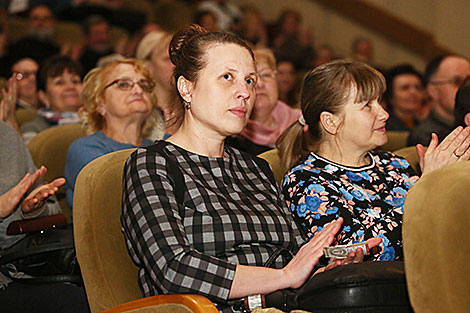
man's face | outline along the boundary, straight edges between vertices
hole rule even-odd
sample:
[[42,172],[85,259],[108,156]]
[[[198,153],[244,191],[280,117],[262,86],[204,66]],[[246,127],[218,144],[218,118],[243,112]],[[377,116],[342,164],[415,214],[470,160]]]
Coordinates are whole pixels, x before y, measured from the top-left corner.
[[52,32],[54,27],[54,19],[51,10],[46,6],[38,6],[33,8],[29,15],[29,23],[32,31],[39,34],[46,34]]
[[455,97],[458,89],[466,77],[470,75],[470,64],[465,58],[454,56],[449,56],[443,60],[435,74],[430,81],[427,89],[429,94],[437,105],[448,114],[453,114],[455,102]]

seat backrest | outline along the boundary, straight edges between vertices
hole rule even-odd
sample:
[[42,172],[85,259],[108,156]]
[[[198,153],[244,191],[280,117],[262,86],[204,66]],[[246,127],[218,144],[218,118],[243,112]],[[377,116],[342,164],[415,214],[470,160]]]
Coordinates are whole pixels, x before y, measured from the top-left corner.
[[409,294],[412,305],[416,313],[429,312],[468,312],[470,305],[470,177],[470,162],[460,162],[442,168],[425,175],[414,184],[407,195],[404,208],[403,234],[405,269]]
[[393,151],[406,147],[408,137],[409,137],[410,132],[408,131],[387,131],[386,133],[388,140],[386,144],[377,148],[378,150]]
[[107,154],[92,161],[81,170],[77,178],[74,195],[74,231],[76,250],[84,281],[90,306],[92,312],[100,312],[108,308],[142,297],[137,281],[137,268],[129,256],[121,229],[120,217],[121,213],[122,178],[125,161],[134,149],[126,149]]
[[37,110],[33,108],[30,108],[26,109],[19,109],[15,110],[15,118],[18,125],[20,127],[24,124],[28,122],[33,121],[37,116]]
[[275,178],[280,187],[281,183],[285,173],[285,172],[282,168],[280,158],[277,149],[273,149],[262,153],[257,156],[265,160],[270,164]]
[[[44,177],[45,181],[50,182],[59,177],[63,177],[67,151],[69,146],[75,140],[86,135],[80,124],[66,124],[52,127],[42,131],[32,138],[28,144],[28,148],[34,162],[37,167],[43,165],[47,168],[47,172]],[[63,212],[68,218],[70,221],[71,211],[66,202],[65,196],[66,192],[63,185],[56,194],[61,206]]]
[[393,153],[399,156],[401,156],[405,158],[411,166],[417,173],[421,173],[421,171],[419,163],[419,158],[415,146],[411,146],[403,148],[393,151]]

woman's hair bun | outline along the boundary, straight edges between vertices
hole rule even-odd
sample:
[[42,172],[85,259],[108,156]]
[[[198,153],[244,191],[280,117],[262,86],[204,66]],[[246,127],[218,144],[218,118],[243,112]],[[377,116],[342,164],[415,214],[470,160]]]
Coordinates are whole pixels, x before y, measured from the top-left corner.
[[207,30],[197,24],[192,24],[181,29],[175,33],[170,43],[169,48],[169,54],[171,62],[175,65],[177,65],[184,47],[191,39],[201,34],[207,33]]

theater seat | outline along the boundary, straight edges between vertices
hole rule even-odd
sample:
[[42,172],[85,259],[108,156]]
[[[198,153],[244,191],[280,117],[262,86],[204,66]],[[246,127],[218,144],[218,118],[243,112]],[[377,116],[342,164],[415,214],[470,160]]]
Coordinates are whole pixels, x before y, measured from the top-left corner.
[[470,162],[461,162],[441,168],[425,175],[414,184],[407,195],[404,208],[403,234],[405,269],[410,300],[415,313],[444,312],[469,312],[470,304],[470,177]]
[[126,159],[134,149],[128,149],[111,153],[95,159],[83,168],[77,178],[74,195],[74,231],[76,251],[82,274],[88,299],[92,313],[104,311],[108,313],[117,312],[200,312],[215,313],[219,311],[207,298],[197,295],[164,295],[141,299],[142,295],[137,283],[138,269],[128,254],[120,223],[123,167]]
[[280,158],[278,154],[278,150],[277,149],[273,149],[262,153],[257,156],[267,161],[271,166],[274,176],[279,186],[281,185],[285,172],[282,168]]
[[[29,141],[28,148],[34,162],[37,167],[44,165],[48,170],[44,177],[45,181],[50,182],[59,177],[63,177],[67,151],[71,143],[75,140],[86,135],[80,124],[67,124],[48,128],[40,132]],[[65,186],[62,186],[56,194],[63,212],[71,222],[71,210],[68,205],[65,198],[66,192]]]
[[406,147],[407,140],[409,136],[410,132],[408,131],[387,131],[386,134],[388,139],[387,143],[382,146],[377,148],[377,150],[392,151],[393,151]]

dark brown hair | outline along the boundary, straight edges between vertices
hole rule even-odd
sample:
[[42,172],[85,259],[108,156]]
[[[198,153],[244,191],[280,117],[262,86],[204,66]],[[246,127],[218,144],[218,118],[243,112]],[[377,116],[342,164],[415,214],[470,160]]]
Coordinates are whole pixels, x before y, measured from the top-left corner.
[[[174,81],[176,87],[179,76],[182,76],[192,82],[196,83],[198,78],[199,72],[207,65],[207,60],[205,56],[209,46],[215,44],[235,44],[247,49],[254,61],[254,55],[248,44],[241,38],[233,34],[225,32],[208,32],[203,28],[196,24],[192,24],[183,28],[175,33],[170,43],[169,50],[169,54],[171,61],[175,66],[174,73]],[[180,101],[183,105],[179,107],[182,111],[184,101],[177,90]]]

